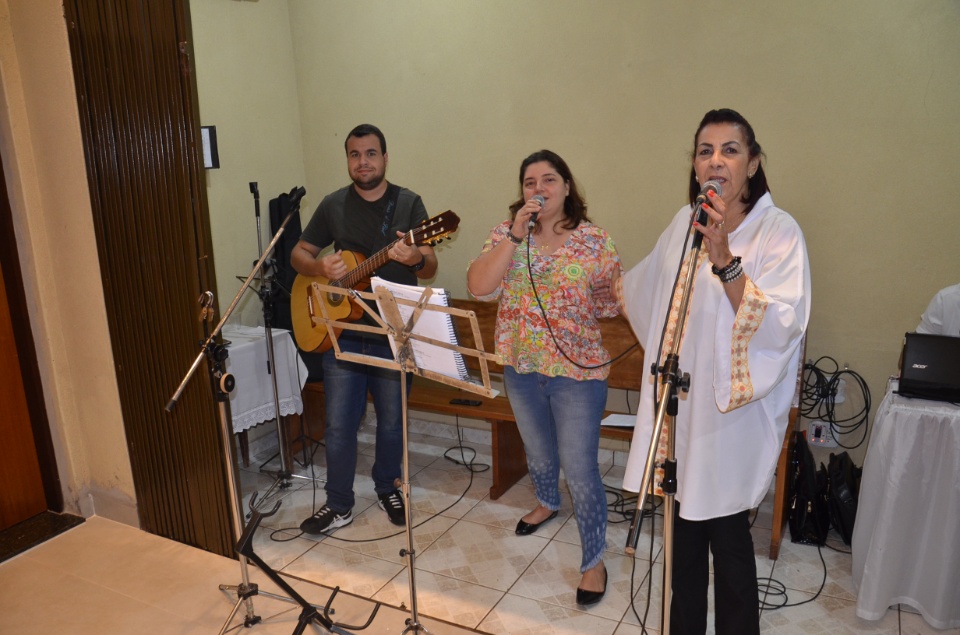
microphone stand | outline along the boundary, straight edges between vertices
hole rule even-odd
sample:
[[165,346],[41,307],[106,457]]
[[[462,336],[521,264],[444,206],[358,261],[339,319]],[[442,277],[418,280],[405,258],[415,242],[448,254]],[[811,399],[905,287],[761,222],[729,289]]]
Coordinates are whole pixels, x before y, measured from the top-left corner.
[[[223,460],[227,478],[233,490],[229,498],[232,524],[236,536],[242,536],[245,531],[241,514],[240,490],[232,452],[232,430],[228,408],[228,394],[235,386],[235,378],[230,374],[225,372],[224,363],[228,356],[228,349],[216,341],[223,327],[279,239],[287,223],[300,208],[293,203],[293,210],[284,221],[265,252],[258,261],[216,326],[201,345],[201,351],[194,360],[172,397],[164,407],[167,412],[172,413],[186,387],[206,356],[210,359],[209,369],[218,407],[218,414],[223,450]],[[260,591],[255,583],[250,582],[247,556],[240,552],[239,557],[242,582],[238,585],[220,585],[221,590],[235,591],[238,599],[220,633],[224,633],[241,605],[245,608],[244,626],[249,627],[261,622],[261,618],[255,614],[252,597],[259,594],[285,601],[294,601],[289,598]],[[214,311],[212,294],[206,291],[200,298],[202,319],[212,321]],[[296,202],[305,194],[305,188],[299,187],[290,192],[291,199]]]
[[[287,436],[284,423],[281,418],[279,394],[276,371],[275,350],[272,332],[273,314],[273,285],[276,269],[274,260],[266,260],[264,266],[259,269],[260,287],[257,294],[261,301],[264,320],[265,341],[267,346],[268,372],[272,383],[273,399],[279,446],[280,467],[275,476],[275,481],[266,491],[262,500],[267,502],[276,490],[283,490],[291,487],[291,478],[302,478],[306,480],[314,480],[310,477],[292,473],[292,463],[288,455]],[[250,182],[249,187],[254,199],[258,246],[258,251],[261,255],[261,261],[264,262],[264,253],[262,243],[260,202],[257,182]],[[297,192],[296,188],[291,194],[291,208],[298,209],[297,201],[292,198]],[[270,266],[274,266],[274,274],[268,278],[265,271]],[[273,253],[273,246],[277,243],[276,239],[272,242],[268,253]],[[281,229],[285,228],[288,219],[292,217],[292,213],[283,222]]]
[[[677,489],[677,464],[675,454],[675,417],[678,411],[678,390],[689,391],[690,375],[681,371],[679,353],[685,326],[688,307],[697,270],[703,235],[694,229],[694,235],[690,250],[690,262],[684,280],[680,280],[679,271],[670,295],[671,299],[675,296],[678,287],[682,282],[683,288],[674,336],[661,367],[656,360],[651,366],[651,373],[656,377],[659,373],[661,384],[656,405],[656,417],[641,484],[638,494],[637,506],[629,529],[625,549],[626,554],[633,556],[636,552],[642,520],[642,514],[655,472],[657,451],[665,419],[669,416],[672,420],[668,429],[666,458],[663,464],[664,479],[660,486],[664,496],[663,552],[664,556],[661,613],[661,635],[670,635],[670,607],[672,595],[673,538],[674,528],[675,496]],[[694,217],[702,225],[706,225],[707,217],[698,198],[695,212],[691,218],[691,229]],[[669,324],[672,302],[667,309],[664,324]],[[686,254],[685,249],[681,256],[681,267]]]

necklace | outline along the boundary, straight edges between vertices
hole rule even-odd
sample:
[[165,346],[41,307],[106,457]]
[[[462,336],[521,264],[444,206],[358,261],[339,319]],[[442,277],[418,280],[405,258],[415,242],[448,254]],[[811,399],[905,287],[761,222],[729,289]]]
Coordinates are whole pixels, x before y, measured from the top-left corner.
[[567,232],[560,234],[551,233],[548,238],[544,231],[540,235],[536,236],[536,243],[541,253],[547,254],[555,251],[563,246],[569,236]]

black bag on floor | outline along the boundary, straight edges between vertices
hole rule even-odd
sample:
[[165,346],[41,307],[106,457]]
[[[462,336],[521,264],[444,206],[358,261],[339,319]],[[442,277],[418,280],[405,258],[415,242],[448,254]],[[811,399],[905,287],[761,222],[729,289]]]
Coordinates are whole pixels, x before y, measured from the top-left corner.
[[857,509],[859,487],[862,470],[855,465],[846,451],[838,455],[830,454],[828,469],[828,503],[830,520],[832,525],[840,534],[845,544],[850,545],[852,536]]
[[817,469],[813,456],[802,432],[794,432],[794,448],[791,463],[792,472],[790,480],[790,489],[788,521],[792,542],[796,543],[821,545],[825,544],[830,522],[827,497],[827,471],[822,465]]

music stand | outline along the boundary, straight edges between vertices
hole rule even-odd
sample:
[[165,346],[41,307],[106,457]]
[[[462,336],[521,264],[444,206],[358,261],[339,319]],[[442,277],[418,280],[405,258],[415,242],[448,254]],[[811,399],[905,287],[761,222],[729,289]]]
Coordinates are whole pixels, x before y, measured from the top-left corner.
[[[429,287],[405,287],[421,291],[417,301],[395,296],[387,287],[379,287],[373,292],[353,290],[312,282],[309,291],[316,305],[320,305],[322,317],[312,316],[312,320],[323,323],[327,327],[337,359],[399,371],[401,380],[402,442],[402,474],[401,491],[404,497],[407,546],[401,553],[407,560],[410,595],[411,617],[406,620],[407,627],[401,632],[430,632],[419,622],[415,581],[415,551],[413,542],[409,463],[407,373],[412,374],[488,397],[495,396],[496,392],[491,386],[487,362],[502,362],[500,356],[482,351],[482,341],[475,313],[452,307],[428,303],[434,291]],[[477,358],[481,371],[482,384],[444,374],[431,368],[431,363],[416,357],[413,342],[421,342],[450,352]],[[444,341],[416,331],[417,324],[423,313],[435,311],[465,318],[469,321],[478,349],[471,349],[459,346],[454,337]],[[340,329],[387,335],[394,343],[395,356],[393,360],[354,353],[345,353],[340,348],[338,340]],[[329,317],[326,303],[319,298],[323,293],[332,296],[348,295],[376,322],[377,326],[336,320]],[[400,305],[413,308],[408,320],[403,320]],[[380,315],[368,305],[367,301],[374,301],[380,309]]]

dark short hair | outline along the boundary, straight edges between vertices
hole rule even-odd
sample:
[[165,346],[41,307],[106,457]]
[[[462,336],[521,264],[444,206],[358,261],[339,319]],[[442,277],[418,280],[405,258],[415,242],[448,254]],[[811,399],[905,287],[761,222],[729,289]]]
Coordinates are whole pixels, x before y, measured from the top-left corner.
[[697,182],[695,170],[692,165],[692,160],[696,153],[697,141],[700,133],[707,125],[727,123],[738,126],[742,130],[746,140],[750,160],[761,156],[761,160],[753,177],[749,179],[748,192],[741,201],[747,205],[744,214],[749,213],[760,198],[770,190],[763,166],[762,159],[766,157],[756,139],[753,128],[742,115],[731,109],[724,108],[709,111],[705,114],[698,127],[694,137],[694,148],[691,157],[691,166],[689,190],[690,205],[695,205],[696,199],[700,192],[701,185]]
[[384,135],[379,128],[371,124],[360,124],[351,130],[348,134],[344,142],[344,148],[346,152],[348,140],[353,137],[363,137],[372,134],[376,135],[380,142],[381,150],[381,154],[386,154],[386,143]]
[[512,218],[516,213],[526,202],[523,196],[523,183],[526,170],[532,164],[542,162],[548,162],[569,186],[569,193],[564,202],[564,212],[565,220],[562,226],[566,229],[576,229],[581,222],[589,222],[590,220],[587,215],[587,204],[580,192],[576,182],[568,165],[560,156],[549,150],[543,149],[528,156],[522,161],[519,172],[520,198],[509,206]]

